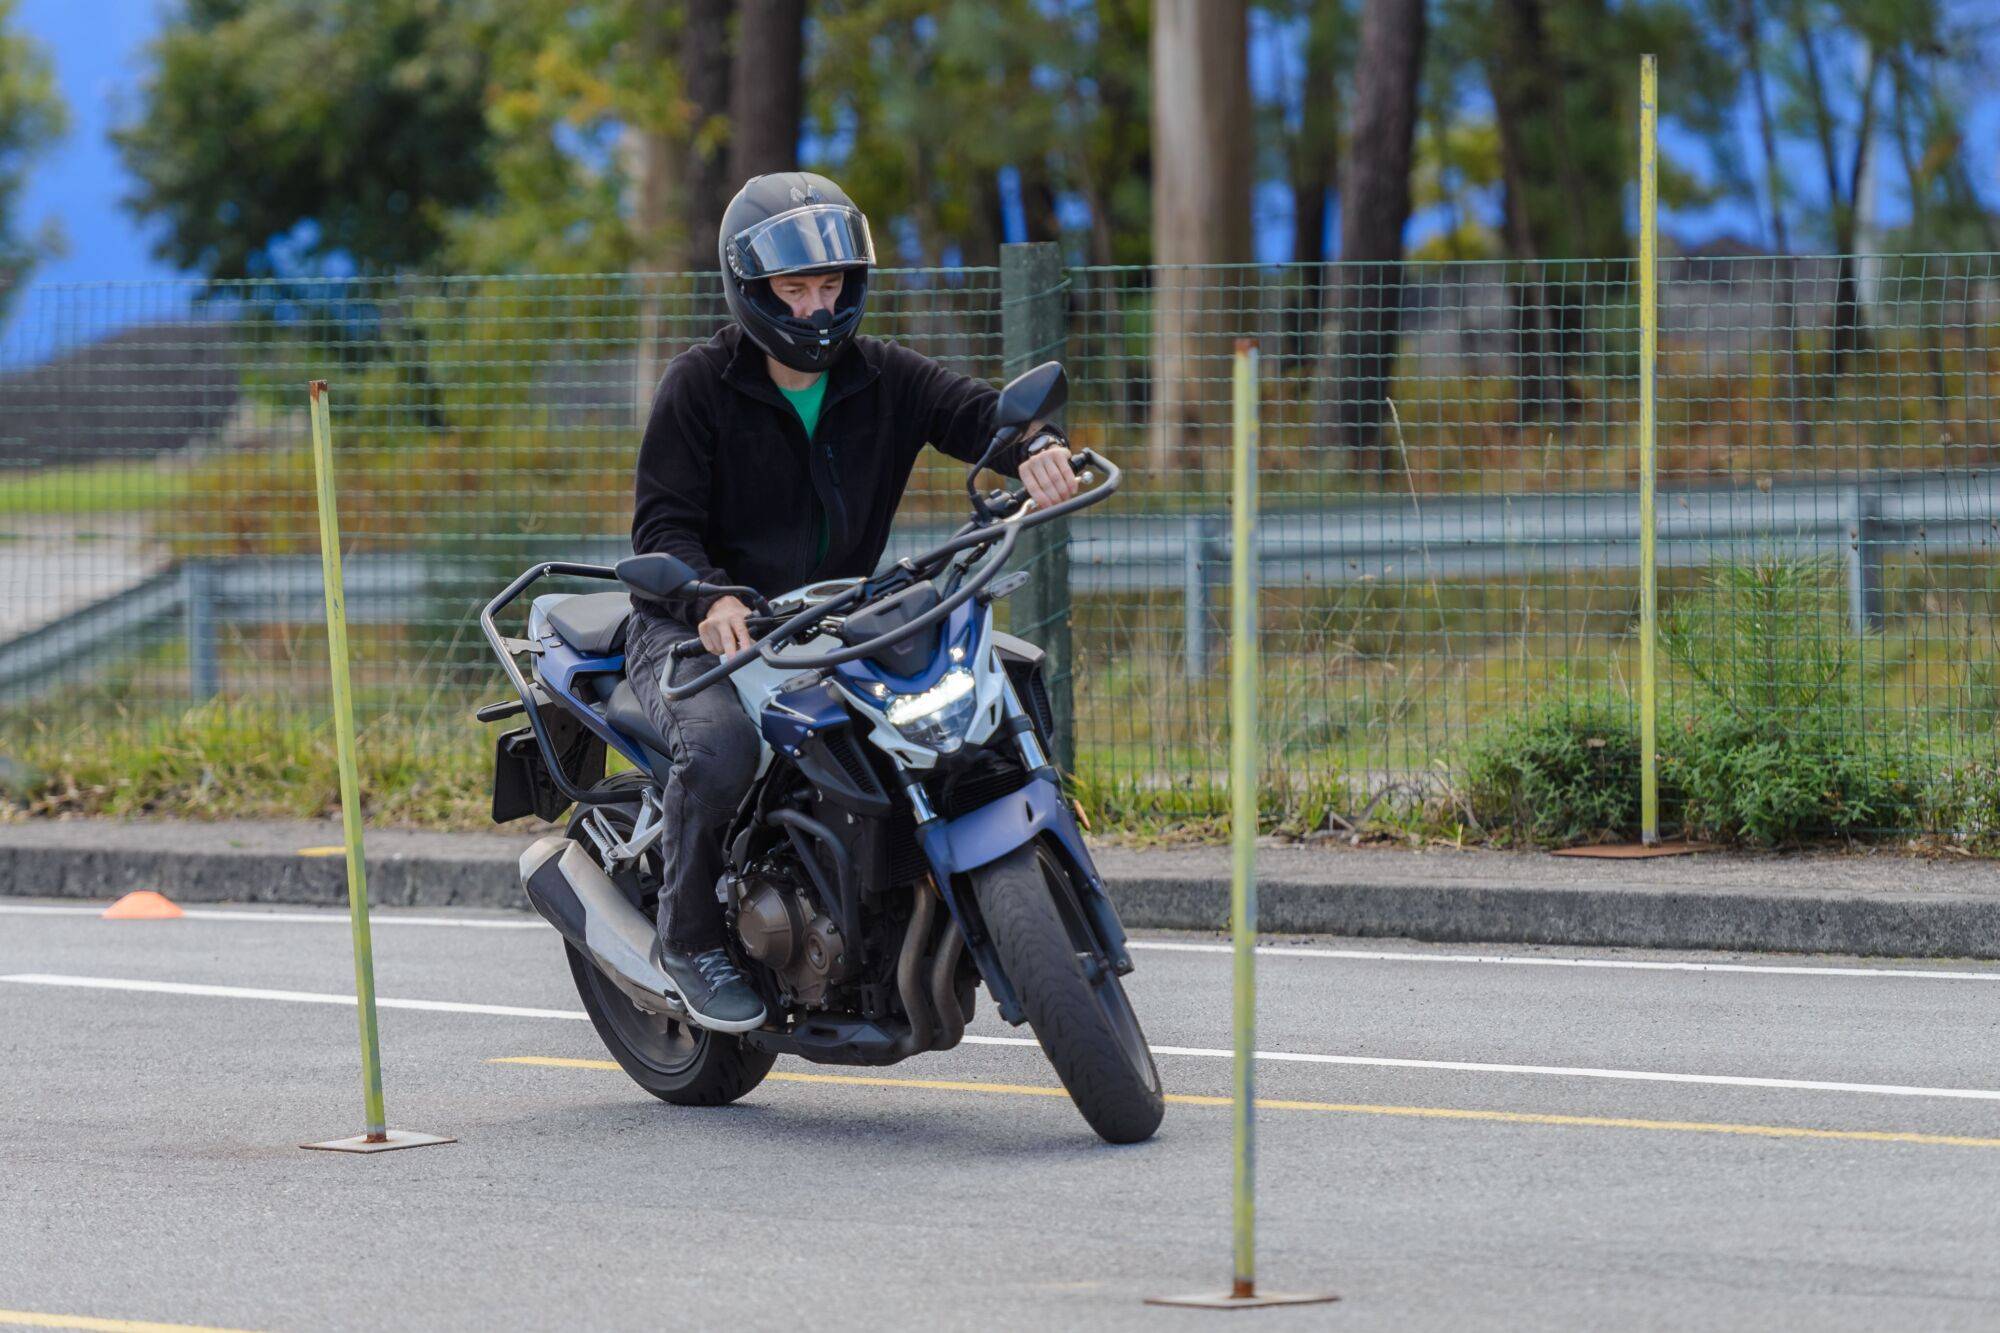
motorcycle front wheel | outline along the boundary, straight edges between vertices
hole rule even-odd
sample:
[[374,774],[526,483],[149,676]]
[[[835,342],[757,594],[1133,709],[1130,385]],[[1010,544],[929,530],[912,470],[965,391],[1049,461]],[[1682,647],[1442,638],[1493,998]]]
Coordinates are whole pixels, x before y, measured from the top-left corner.
[[998,956],[1022,1003],[1032,1030],[1079,1111],[1100,1136],[1111,1143],[1135,1143],[1151,1137],[1163,1119],[1164,1095],[1150,1049],[1117,973],[1100,959],[1064,867],[1044,844],[1036,841],[970,873],[974,895]]

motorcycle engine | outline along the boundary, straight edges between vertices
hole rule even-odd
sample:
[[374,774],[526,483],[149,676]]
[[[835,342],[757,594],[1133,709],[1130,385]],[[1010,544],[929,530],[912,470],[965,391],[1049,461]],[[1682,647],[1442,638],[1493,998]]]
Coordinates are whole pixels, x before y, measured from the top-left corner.
[[757,869],[731,883],[737,934],[747,955],[772,970],[789,1001],[805,1008],[824,1007],[831,987],[853,975],[854,963],[836,922],[819,910],[810,891],[794,878],[766,869]]

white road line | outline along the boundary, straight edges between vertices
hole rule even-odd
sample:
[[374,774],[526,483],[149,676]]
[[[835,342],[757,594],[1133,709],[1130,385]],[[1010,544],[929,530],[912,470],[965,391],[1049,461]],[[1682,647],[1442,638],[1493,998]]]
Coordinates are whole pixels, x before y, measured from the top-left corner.
[[[1767,964],[1500,954],[1433,953],[1404,950],[1341,949],[1261,944],[1255,952],[1261,957],[1362,962],[1404,962],[1670,972],[1756,974],[1833,978],[2000,982],[2000,967],[1988,971],[1843,965]],[[525,916],[519,919],[398,915],[376,911],[370,921],[377,926],[412,926],[502,930],[534,930],[547,928],[539,917]],[[300,923],[346,925],[349,919],[344,911],[262,911],[231,909],[186,908],[185,920]],[[1133,950],[1227,955],[1233,951],[1229,944],[1135,939],[1127,942]],[[0,904],[0,915],[100,916],[104,907],[21,904]]]
[[[353,1006],[357,997],[349,995],[204,984],[166,982],[51,974],[17,974],[0,976],[0,982],[32,985],[328,1005]],[[587,1015],[580,1011],[442,1001],[377,997],[378,1008],[548,1019],[587,1020]]]
[[[1421,1070],[1861,1094],[1883,1096],[2000,1101],[2000,1090],[1927,1087],[1853,1082],[1462,1061],[1258,1051],[1258,1061]],[[0,983],[351,1006],[356,1000],[350,995],[53,974],[0,974]],[[510,1006],[377,997],[381,1008],[517,1017],[588,1021],[584,1012]],[[1225,1049],[1153,1045],[1155,1056],[1231,1059],[1234,1053]],[[1030,1038],[966,1035],[966,1044],[1030,1048],[1038,1044]]]
[[[350,919],[344,910],[332,909],[321,911],[269,911],[197,908],[184,908],[183,919],[217,921],[331,924],[346,925]],[[509,919],[475,917],[457,918],[402,915],[377,909],[369,913],[372,926],[420,926],[510,930],[529,930],[547,927],[540,917]],[[106,905],[70,906],[23,904],[0,904],[0,914],[101,917]]]
[[[1505,955],[1456,954],[1265,945],[1255,949],[1260,957],[1520,966],[1650,971],[1740,973],[1808,976],[2000,982],[2000,969],[1984,971],[1853,966],[1826,966]],[[1144,940],[1130,940],[1128,948],[1167,952],[1230,954],[1234,951],[1229,944]]]

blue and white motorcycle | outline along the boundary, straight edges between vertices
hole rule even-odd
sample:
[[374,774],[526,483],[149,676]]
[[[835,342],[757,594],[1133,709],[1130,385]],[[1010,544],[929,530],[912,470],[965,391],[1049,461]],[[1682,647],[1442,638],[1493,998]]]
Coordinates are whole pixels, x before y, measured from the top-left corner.
[[[715,1106],[745,1096],[783,1053],[826,1064],[885,1065],[961,1042],[982,981],[1006,1022],[1027,1022],[1085,1119],[1110,1142],[1145,1140],[1161,1122],[1164,1098],[1152,1055],[1120,979],[1133,968],[1122,928],[1050,760],[1054,722],[1037,647],[993,628],[992,604],[1025,582],[1022,572],[1000,576],[1024,529],[1107,499],[1121,478],[1111,462],[1085,449],[1071,463],[1091,487],[1046,510],[1017,490],[978,491],[976,464],[966,478],[974,516],[948,540],[873,577],[817,583],[768,600],[746,588],[702,585],[678,558],[648,553],[608,567],[549,561],[526,570],[485,608],[481,623],[518,697],[478,711],[483,722],[524,714],[527,725],[498,739],[493,818],[567,818],[566,833],[540,838],[521,857],[522,884],[533,905],[562,934],[579,994],[600,1037],[635,1082],[667,1102]],[[532,585],[550,576],[613,580],[653,598],[691,590],[734,594],[752,608],[754,644],[668,693],[676,698],[721,685],[735,688],[764,738],[757,778],[727,832],[721,882],[729,949],[767,1003],[767,1026],[736,1036],[695,1026],[650,954],[660,882],[661,780],[667,751],[623,674],[628,593],[536,596],[522,638],[503,636],[495,620]],[[1064,403],[1067,379],[1054,361],[1023,374],[1002,391],[989,456]],[[633,767],[605,779],[606,748],[616,749]]]

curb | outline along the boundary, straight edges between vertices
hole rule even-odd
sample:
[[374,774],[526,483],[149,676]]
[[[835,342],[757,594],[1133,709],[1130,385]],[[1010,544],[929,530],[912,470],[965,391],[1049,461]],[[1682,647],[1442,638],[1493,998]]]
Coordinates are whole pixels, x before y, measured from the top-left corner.
[[[1323,934],[1432,941],[1919,957],[2000,958],[2000,897],[1946,892],[1869,892],[1471,883],[1305,882],[1278,874],[1258,881],[1260,929],[1268,935]],[[0,845],[0,895],[106,900],[136,889],[154,889],[181,903],[340,905],[347,900],[343,860],[267,851]],[[383,907],[524,909],[511,851],[483,848],[474,855],[369,855],[370,902]],[[1227,878],[1201,874],[1122,873],[1114,869],[1106,877],[1113,898],[1128,927],[1226,932],[1230,898]]]

